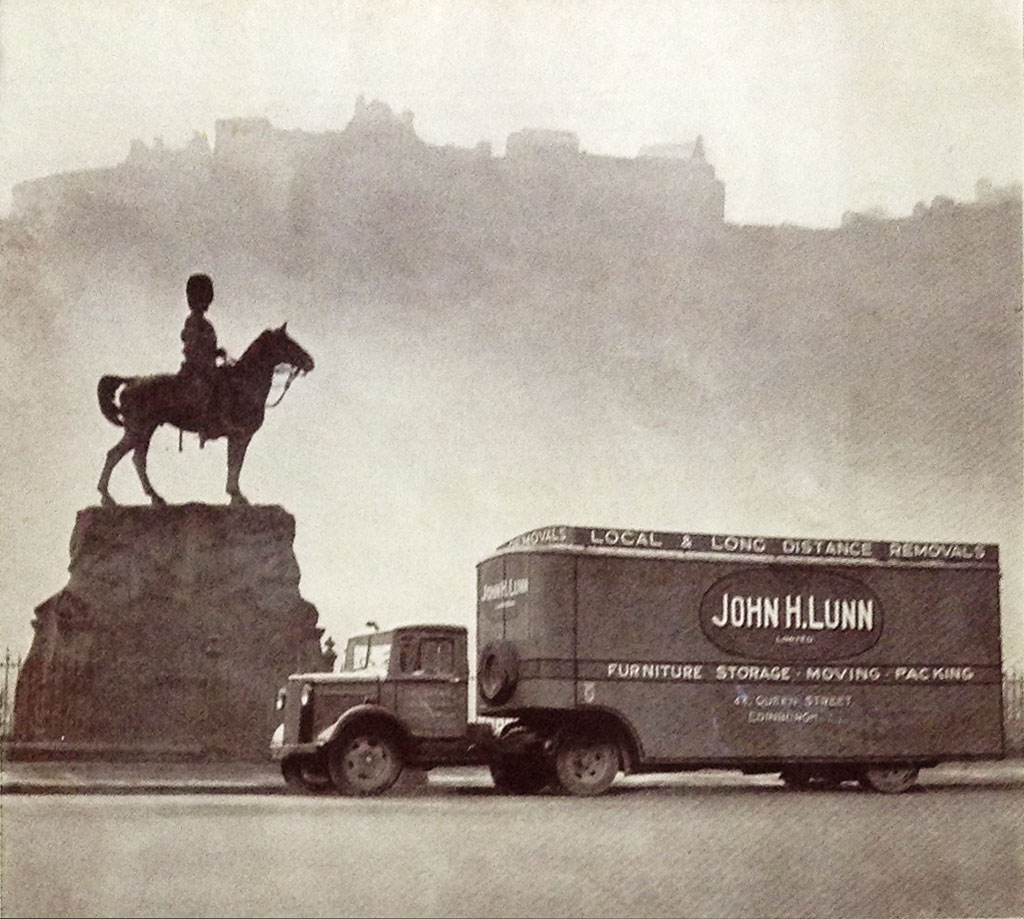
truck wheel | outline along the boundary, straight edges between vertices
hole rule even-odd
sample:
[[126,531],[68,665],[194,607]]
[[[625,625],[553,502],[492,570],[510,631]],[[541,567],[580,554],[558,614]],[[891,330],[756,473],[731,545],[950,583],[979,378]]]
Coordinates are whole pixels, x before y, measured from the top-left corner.
[[598,736],[579,734],[570,734],[563,739],[557,750],[555,764],[558,781],[562,789],[576,796],[594,796],[602,794],[610,787],[619,770],[619,750],[615,744]]
[[402,770],[403,765],[400,751],[391,734],[384,730],[373,727],[355,729],[343,735],[331,745],[328,751],[328,768],[331,780],[338,791],[347,795],[365,796],[383,793],[394,784]]
[[305,792],[323,793],[332,789],[331,778],[326,773],[321,764],[317,763],[312,757],[302,756],[289,756],[281,762],[281,771],[286,784],[293,789]]
[[902,793],[910,789],[914,784],[917,778],[919,769],[908,765],[892,764],[865,768],[859,779],[861,786],[881,793],[892,794]]

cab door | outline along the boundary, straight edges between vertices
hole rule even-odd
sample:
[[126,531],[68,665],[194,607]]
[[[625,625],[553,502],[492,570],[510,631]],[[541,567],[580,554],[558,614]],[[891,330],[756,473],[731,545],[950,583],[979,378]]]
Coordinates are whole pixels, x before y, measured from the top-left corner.
[[396,679],[398,716],[413,736],[428,738],[447,738],[464,736],[467,728],[468,677],[464,634],[413,634],[399,636],[398,642],[398,665]]

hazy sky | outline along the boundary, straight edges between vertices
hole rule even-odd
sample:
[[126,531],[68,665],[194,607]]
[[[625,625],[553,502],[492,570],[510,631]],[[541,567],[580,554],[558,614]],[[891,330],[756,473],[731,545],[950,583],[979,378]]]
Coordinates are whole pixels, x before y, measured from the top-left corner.
[[488,139],[500,154],[508,134],[525,126],[574,130],[587,152],[633,156],[642,144],[705,138],[709,157],[726,185],[726,217],[733,222],[835,226],[844,210],[881,206],[898,216],[941,193],[968,200],[981,176],[1003,185],[1021,174],[1021,6],[1018,0],[638,0],[252,0],[4,0],[0,5],[0,213],[7,213],[14,182],[62,171],[113,165],[125,158],[132,137],[180,146],[198,129],[212,135],[215,119],[261,114],[280,127],[319,131],[344,127],[359,93],[414,112],[417,131],[427,143],[469,146]]

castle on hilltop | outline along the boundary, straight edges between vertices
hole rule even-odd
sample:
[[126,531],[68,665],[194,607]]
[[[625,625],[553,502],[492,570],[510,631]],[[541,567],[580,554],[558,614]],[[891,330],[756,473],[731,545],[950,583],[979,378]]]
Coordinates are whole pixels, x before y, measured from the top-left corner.
[[636,158],[597,156],[581,150],[575,132],[524,128],[507,137],[505,156],[495,156],[486,141],[471,148],[427,145],[415,132],[412,112],[394,113],[386,103],[358,98],[352,120],[341,130],[318,132],[279,129],[261,116],[216,120],[213,145],[199,132],[180,150],[133,139],[126,159],[114,167],[66,173],[20,183],[13,188],[12,215],[21,218],[46,218],[70,207],[111,205],[115,207],[182,207],[199,200],[219,202],[227,212],[233,202],[290,221],[298,232],[328,231],[339,218],[340,209],[383,207],[417,213],[422,221],[447,215],[456,220],[465,208],[489,219],[512,216],[544,225],[570,224],[576,215],[598,213],[617,224],[667,220],[682,228],[712,228],[724,221],[724,186],[707,160],[701,137],[690,144],[644,147]]

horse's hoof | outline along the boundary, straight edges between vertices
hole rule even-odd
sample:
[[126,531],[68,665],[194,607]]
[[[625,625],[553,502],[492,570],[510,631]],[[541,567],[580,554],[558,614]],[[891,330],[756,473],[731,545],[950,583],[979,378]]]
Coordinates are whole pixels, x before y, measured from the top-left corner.
[[160,496],[155,494],[151,496],[151,505],[157,507],[162,507],[167,506],[167,501]]
[[229,504],[232,506],[249,506],[250,502],[240,493],[236,493],[231,495]]
[[116,501],[108,495],[105,494],[101,496],[101,503],[100,501],[102,507],[113,507],[118,506]]

